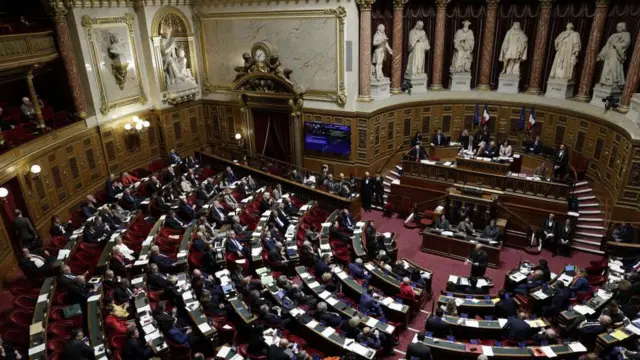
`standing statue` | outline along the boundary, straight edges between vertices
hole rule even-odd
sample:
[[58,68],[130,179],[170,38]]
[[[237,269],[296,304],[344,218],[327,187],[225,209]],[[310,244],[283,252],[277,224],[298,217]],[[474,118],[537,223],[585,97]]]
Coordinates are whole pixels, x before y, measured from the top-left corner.
[[623,87],[625,83],[625,78],[623,64],[626,59],[626,51],[630,44],[630,33],[626,31],[626,24],[622,22],[617,24],[616,28],[617,32],[610,36],[607,42],[597,57],[597,61],[604,61],[604,62],[599,82],[602,85]]
[[382,69],[384,60],[386,56],[387,50],[389,54],[393,54],[392,50],[388,43],[388,38],[385,33],[385,28],[383,24],[377,26],[377,30],[373,38],[373,44],[374,48],[372,62],[375,66],[373,70],[373,78],[379,81],[383,79],[384,75]]
[[556,52],[549,77],[550,78],[572,80],[574,68],[578,60],[578,55],[581,49],[581,43],[579,35],[574,29],[573,23],[568,23],[566,26],[566,30],[559,34],[555,40],[555,48]]
[[473,31],[468,27],[471,23],[467,20],[462,22],[463,28],[456,31],[454,38],[454,53],[451,67],[450,68],[451,73],[466,73],[471,71],[472,57],[475,41]]
[[176,54],[176,44],[174,40],[171,36],[172,32],[172,26],[168,23],[162,25],[162,37],[160,41],[160,47],[162,58],[163,68],[166,78],[167,84],[175,84],[181,76],[175,64]]
[[418,21],[414,27],[409,33],[409,38],[408,49],[409,53],[406,67],[405,76],[410,77],[424,74],[426,51],[430,50],[429,42],[426,36],[426,33],[423,29],[424,26],[422,21]]
[[502,74],[513,75],[520,75],[520,62],[527,59],[527,37],[521,29],[519,22],[514,22],[511,29],[506,34],[499,56],[499,61],[504,63]]

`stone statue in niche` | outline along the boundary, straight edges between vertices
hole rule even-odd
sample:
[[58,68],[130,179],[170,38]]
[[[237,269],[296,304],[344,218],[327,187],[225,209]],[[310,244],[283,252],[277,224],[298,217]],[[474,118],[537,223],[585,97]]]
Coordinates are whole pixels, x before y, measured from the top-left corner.
[[177,48],[176,53],[177,57],[175,63],[176,61],[176,67],[179,78],[192,82],[195,82],[191,69],[188,66],[188,62],[184,48]]
[[386,55],[386,53],[393,54],[392,50],[388,43],[388,38],[385,32],[385,28],[383,24],[377,26],[377,30],[373,38],[373,46],[374,48],[372,60],[372,64],[374,65],[373,72],[373,78],[378,81],[380,81],[385,78],[382,70],[383,65]]
[[163,23],[162,30],[162,37],[160,41],[160,48],[162,57],[163,67],[167,84],[170,85],[175,84],[179,78],[179,73],[175,63],[176,53],[176,45],[175,40],[171,37],[172,31],[172,25],[168,23]]
[[415,26],[409,33],[408,53],[409,52],[405,74],[406,77],[420,76],[425,74],[425,63],[426,53],[430,48],[429,42],[426,36],[426,33],[423,28],[424,26],[422,21],[417,21]]
[[109,38],[109,45],[107,49],[107,55],[111,60],[112,74],[114,75],[116,83],[119,85],[120,90],[124,90],[129,63],[126,61],[126,57],[127,51],[123,44],[121,44],[120,39],[116,33],[110,33]]
[[527,42],[527,37],[521,29],[519,22],[514,22],[510,30],[506,34],[501,49],[499,57],[499,61],[503,62],[503,69],[501,74],[512,75],[520,75],[520,62],[527,60],[527,51],[528,47]]
[[468,27],[471,23],[467,20],[462,22],[463,28],[456,31],[454,38],[454,53],[451,67],[450,68],[451,73],[467,73],[471,71],[472,57],[475,41],[473,31]]
[[558,35],[555,40],[555,48],[556,52],[549,77],[552,79],[573,79],[573,72],[578,60],[578,55],[581,49],[581,42],[579,34],[575,31],[572,23],[568,23],[566,26],[566,30]]
[[600,85],[623,88],[625,83],[625,78],[623,64],[626,59],[626,52],[630,44],[630,33],[626,31],[626,24],[622,22],[617,24],[616,28],[617,32],[610,36],[605,45],[597,57],[597,61],[604,61],[603,66],[599,81]]

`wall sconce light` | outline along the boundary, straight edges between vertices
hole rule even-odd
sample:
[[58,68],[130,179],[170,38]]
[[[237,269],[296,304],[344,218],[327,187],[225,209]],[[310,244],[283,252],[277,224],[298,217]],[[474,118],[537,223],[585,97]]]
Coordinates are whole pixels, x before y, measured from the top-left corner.
[[30,167],[30,172],[34,180],[39,178],[39,173],[41,172],[41,168],[39,165],[35,164]]
[[236,133],[235,135],[235,139],[238,146],[242,148],[244,148],[244,139],[240,133]]
[[7,197],[9,193],[7,189],[3,187],[0,187],[0,203],[5,203],[6,201],[6,197]]
[[143,132],[150,126],[150,122],[145,120],[140,119],[138,116],[134,116],[132,120],[134,122],[127,122],[124,126],[124,128],[126,132],[131,134],[135,134]]

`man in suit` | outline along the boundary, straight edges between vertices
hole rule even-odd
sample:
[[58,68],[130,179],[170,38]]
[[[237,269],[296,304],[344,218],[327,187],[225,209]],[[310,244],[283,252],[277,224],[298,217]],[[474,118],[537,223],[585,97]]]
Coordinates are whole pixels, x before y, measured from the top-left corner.
[[432,140],[432,144],[434,144],[436,146],[446,146],[447,144],[445,136],[442,134],[441,129],[437,129],[437,131],[435,135],[433,136]]
[[527,150],[535,154],[539,154],[542,150],[542,143],[540,139],[540,136],[536,136],[534,143]]
[[176,261],[172,259],[165,255],[160,253],[159,247],[157,245],[153,245],[150,250],[149,254],[149,258],[150,262],[158,265],[158,267],[162,272],[167,273],[173,272],[176,265]]
[[299,173],[298,173],[297,169],[292,169],[292,170],[289,176],[289,179],[298,183],[303,183],[303,179],[304,180],[301,174]]
[[633,242],[634,236],[634,230],[632,226],[625,222],[621,222],[621,223],[613,229],[612,237],[616,242],[629,243]]
[[[553,213],[550,213],[548,219],[544,223],[542,228],[543,234],[543,241],[546,246],[555,254],[556,248],[557,222],[555,221],[555,217]],[[542,244],[538,247],[541,248]]]
[[91,346],[87,345],[84,341],[84,334],[81,329],[73,329],[71,332],[71,337],[65,344],[61,355],[61,359],[92,360],[96,359],[95,355],[94,350]]
[[282,338],[277,345],[273,344],[268,348],[267,353],[267,360],[291,360],[290,356],[284,351],[289,347],[289,340]]
[[470,220],[469,216],[466,216],[463,221],[462,221],[458,224],[457,229],[460,232],[465,233],[471,235],[474,233],[474,226],[472,222]]
[[283,254],[283,246],[281,242],[276,242],[275,246],[268,254],[268,258],[272,268],[274,268],[274,270],[285,271],[287,270],[288,261]]
[[[193,206],[184,198],[183,197],[180,201],[179,209],[181,217],[184,221],[189,223],[193,221],[198,215]],[[187,226],[190,224],[185,224],[183,225]]]
[[465,150],[469,148],[470,138],[469,132],[468,129],[463,129],[463,130],[458,140],[458,142],[463,146],[461,147]]
[[236,182],[237,180],[235,173],[233,171],[230,166],[227,166],[225,170],[223,175],[229,184]]
[[523,342],[529,340],[532,334],[532,330],[530,325],[526,321],[526,315],[524,312],[520,312],[517,317],[511,317],[507,322],[504,327],[508,339],[514,341],[519,342]]
[[438,306],[435,311],[427,320],[425,324],[425,331],[433,332],[433,337],[440,338],[445,338],[450,335],[450,325],[443,320],[442,318],[444,314],[443,310]]
[[498,292],[499,299],[494,308],[494,318],[503,318],[507,319],[510,317],[517,315],[518,306],[514,299],[512,299],[506,291],[503,289]]
[[488,265],[488,257],[487,253],[483,249],[482,244],[476,244],[475,248],[472,251],[469,258],[469,262],[471,263],[471,272],[470,277],[482,277],[485,275],[486,269]]
[[435,224],[434,228],[437,229],[442,230],[444,231],[449,230],[450,225],[448,220],[446,219],[445,214],[442,214],[438,219]]
[[91,288],[86,282],[84,275],[78,275],[69,289],[67,296],[67,301],[71,304],[79,304],[82,310],[82,313],[86,315],[87,301],[90,295]]
[[327,191],[334,193],[338,192],[340,189],[340,185],[334,179],[332,174],[328,174],[327,177],[323,183]]
[[259,210],[260,210],[260,213],[263,213],[271,208],[273,204],[273,199],[271,198],[271,194],[268,192],[264,192],[263,195]]
[[349,214],[349,210],[345,208],[346,209],[343,209],[339,216],[338,221],[343,230],[352,234],[355,228],[355,221],[351,215]]
[[533,175],[538,177],[542,179],[546,179],[547,177],[547,169],[545,163],[541,163],[539,166],[534,169]]
[[162,186],[160,182],[157,178],[156,176],[151,176],[149,182],[146,184],[147,188],[149,194],[153,194],[159,191],[161,191],[160,190]]
[[168,166],[167,171],[164,177],[164,181],[166,184],[169,183],[173,182],[176,178],[176,176],[175,171],[173,167],[169,167]]
[[420,162],[420,160],[424,160],[428,159],[428,156],[424,148],[419,145],[417,145],[409,151],[408,156],[409,160],[417,162]]
[[374,198],[376,205],[381,206],[383,206],[384,202],[384,181],[380,173],[377,173],[375,178],[374,179],[374,186],[373,190],[374,194]]
[[591,321],[584,320],[577,326],[577,330],[580,335],[580,339],[592,339],[599,334],[607,332],[608,329],[611,325],[611,318],[606,315],[601,315],[598,319],[598,321]]
[[121,353],[122,357],[126,359],[130,359],[145,360],[150,359],[154,354],[153,350],[151,346],[152,341],[150,341],[145,344],[140,340],[139,333],[136,327],[132,326],[127,329],[126,340]]
[[125,189],[123,192],[122,201],[123,206],[128,209],[130,210],[134,210],[139,208],[140,206],[140,202],[137,198],[132,195],[129,189]]
[[424,343],[425,337],[424,333],[417,333],[417,342],[411,342],[408,346],[406,352],[405,358],[410,359],[428,360],[432,360],[431,349]]
[[33,250],[34,249],[40,247],[37,243],[38,236],[30,220],[24,217],[20,209],[15,209],[15,215],[16,217],[13,224],[17,240],[19,240],[22,245],[28,247]]
[[244,248],[242,242],[238,239],[233,231],[229,231],[227,234],[228,238],[225,244],[226,248],[226,251],[234,254],[240,258],[248,257],[248,250]]
[[497,240],[499,235],[499,230],[497,226],[496,225],[496,221],[495,219],[491,219],[489,225],[487,225],[483,231],[480,236],[480,238],[483,238],[493,240]]
[[227,216],[225,212],[225,210],[219,202],[219,201],[215,200],[212,205],[210,212],[210,217],[212,221],[216,224],[218,228],[225,224],[227,220]]
[[269,305],[264,304],[259,307],[258,317],[269,327],[284,330],[291,318],[285,319],[281,316],[281,311],[278,307],[271,310]]
[[[57,281],[57,284],[68,290],[69,289],[74,286],[74,282],[77,275],[72,273],[70,268],[68,265],[64,264],[60,267],[60,274]],[[87,276],[88,274],[88,270],[84,275]],[[105,281],[105,286],[106,284],[106,280]],[[105,278],[106,279],[106,275]]]
[[555,287],[555,292],[551,300],[551,304],[548,306],[542,306],[542,316],[548,319],[553,318],[561,311],[567,308],[569,304],[570,295],[570,291],[565,285],[562,281],[557,281]]
[[181,159],[174,149],[171,149],[169,155],[169,163],[172,165],[179,164],[181,161]]
[[529,293],[533,289],[537,288],[541,286],[545,283],[544,278],[544,273],[540,270],[535,270],[534,273],[533,278],[524,283],[519,285],[515,288],[514,292],[525,295]]
[[367,212],[371,212],[371,208],[372,200],[374,192],[374,180],[370,176],[370,172],[365,172],[365,177],[361,181],[360,191],[362,204],[363,209]]
[[105,183],[105,192],[106,202],[110,203],[115,201],[115,196],[122,191],[122,185],[116,181],[116,177],[114,174],[110,174],[107,179]]
[[318,257],[315,263],[314,270],[315,268],[315,275],[318,279],[322,277],[324,273],[331,273],[331,270],[328,264],[329,264],[331,260],[331,256],[328,254],[326,254],[321,257]]
[[567,218],[564,225],[561,229],[558,234],[558,245],[556,249],[555,254],[559,254],[565,256],[569,256],[570,253],[571,243],[573,241],[574,231],[573,227],[569,218]]
[[578,292],[582,293],[589,291],[589,286],[588,281],[586,277],[586,273],[584,269],[579,269],[576,274],[570,285],[569,289],[571,293],[571,297],[575,297]]
[[299,209],[292,203],[291,199],[287,197],[288,198],[284,198],[283,203],[282,211],[284,212],[286,216],[298,217],[298,215]]
[[351,240],[350,236],[349,236],[345,234],[341,231],[340,230],[338,220],[334,221],[329,230],[330,236],[332,238],[334,238],[344,243],[344,244],[348,244]]
[[359,305],[358,309],[362,312],[376,318],[384,317],[383,309],[378,301],[374,298],[373,291],[373,287],[369,286],[364,289],[362,293],[359,301]]
[[382,346],[382,342],[378,330],[373,330],[368,326],[363,328],[359,335],[356,337],[356,341],[361,344],[372,349],[380,349]]
[[341,327],[343,321],[340,315],[336,313],[327,311],[328,307],[326,302],[319,302],[317,305],[316,312],[315,314],[317,319],[324,322],[327,326],[335,328]]
[[175,316],[177,308],[174,307],[173,313],[166,312],[166,301],[162,300],[164,301],[159,301],[156,307],[152,312],[152,316],[157,323],[161,331],[166,331],[172,326],[175,321]]
[[553,173],[555,179],[561,179],[566,173],[568,169],[568,154],[565,148],[564,144],[561,144],[558,152],[554,155],[553,164]]
[[151,263],[149,266],[149,273],[147,277],[147,283],[148,287],[152,290],[157,291],[163,290],[169,287],[169,283],[166,276],[159,272],[159,268],[157,264]]
[[37,251],[33,254],[27,247],[23,247],[21,255],[19,261],[20,266],[24,269],[41,273],[48,273],[51,268],[51,263],[52,259],[46,257],[44,253]]
[[369,280],[372,276],[364,269],[363,262],[361,258],[356,258],[354,262],[349,263],[347,266],[350,275],[355,279],[360,279]]

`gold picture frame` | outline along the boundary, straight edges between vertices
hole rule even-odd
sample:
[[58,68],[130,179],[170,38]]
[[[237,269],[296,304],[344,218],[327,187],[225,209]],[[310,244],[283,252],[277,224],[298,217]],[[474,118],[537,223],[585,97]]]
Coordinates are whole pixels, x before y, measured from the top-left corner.
[[[146,104],[148,100],[145,93],[142,81],[136,48],[134,29],[135,16],[129,13],[123,16],[117,17],[93,18],[86,15],[82,17],[82,26],[84,27],[88,43],[90,47],[91,60],[96,78],[97,85],[99,89],[101,105],[99,110],[104,116],[116,108],[136,104]],[[121,98],[111,99],[106,86],[102,66],[103,61],[99,60],[104,53],[99,47],[100,45],[95,32],[103,29],[116,29],[125,26],[128,40],[128,49],[133,63],[137,93],[134,95],[125,96]],[[126,83],[126,79],[116,78],[119,87],[122,91]]]
[[[238,19],[254,19],[258,20],[267,18],[270,19],[314,19],[323,18],[336,19],[336,88],[330,91],[313,89],[306,89],[304,96],[306,100],[333,102],[343,107],[346,102],[346,95],[344,61],[344,44],[345,38],[344,29],[344,25],[347,12],[344,7],[338,6],[337,8],[313,10],[273,11],[262,12],[222,13],[207,13],[195,12],[193,16],[194,20],[194,26],[198,29],[200,41],[200,47],[203,60],[202,65],[203,75],[202,84],[205,92],[232,92],[232,84],[211,84],[209,81],[209,66],[207,50],[207,42],[205,32],[205,21],[221,19],[227,20]],[[282,62],[286,62],[286,54],[280,54]]]

